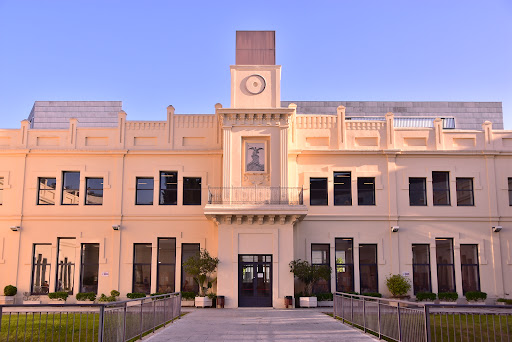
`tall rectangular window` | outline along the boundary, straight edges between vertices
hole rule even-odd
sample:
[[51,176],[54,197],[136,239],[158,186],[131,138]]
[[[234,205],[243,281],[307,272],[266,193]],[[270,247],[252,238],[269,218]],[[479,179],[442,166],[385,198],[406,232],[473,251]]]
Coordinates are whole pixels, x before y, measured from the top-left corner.
[[313,206],[328,205],[328,195],[327,178],[310,178],[310,205]]
[[32,272],[31,294],[38,295],[44,295],[49,293],[51,266],[50,262],[52,249],[51,244],[33,244]]
[[432,174],[433,198],[433,205],[438,206],[446,205],[449,206],[451,202],[450,201],[450,191],[449,176],[449,172],[433,171]]
[[59,291],[68,292],[69,294],[73,294],[74,280],[75,260],[76,246],[76,238],[58,238],[57,265],[57,274],[56,291],[59,292]]
[[453,239],[449,238],[436,238],[436,257],[437,263],[438,285],[438,292],[456,292],[455,279],[454,261],[453,246]]
[[183,177],[183,205],[201,205],[201,177]]
[[480,291],[479,263],[478,260],[478,244],[460,244],[461,261],[462,285],[464,294],[469,291]]
[[99,248],[100,248],[98,243],[85,243],[81,245],[81,263],[80,286],[80,292],[92,292],[97,293],[98,288],[99,268]]
[[353,239],[349,238],[335,238],[335,252],[336,274],[336,291],[343,292],[354,292],[354,271],[353,248]]
[[162,293],[171,293],[175,292],[175,277],[176,255],[176,238],[159,238],[158,241],[157,270],[157,292]]
[[360,281],[361,293],[373,293],[378,292],[378,278],[377,255],[377,244],[359,244]]
[[410,206],[427,206],[426,183],[426,178],[415,178],[411,177],[409,180],[409,192]]
[[177,172],[161,171],[160,174],[160,186],[159,205],[177,205]]
[[181,282],[181,291],[198,293],[199,289],[198,284],[194,281],[193,277],[184,270],[183,265],[189,258],[198,255],[200,251],[200,244],[193,244],[183,243],[182,246],[182,266],[181,264],[182,269],[181,273],[182,277]]
[[473,182],[473,178],[456,178],[457,206],[474,206],[474,199]]
[[151,290],[151,268],[152,248],[152,244],[142,243],[135,243],[134,246],[133,273],[132,292],[137,293],[141,293],[150,294]]
[[[319,266],[326,266],[330,267],[330,244],[311,244],[311,264]],[[330,279],[321,279],[313,284],[313,293],[331,293]]]
[[430,258],[430,248],[429,244],[412,244],[413,264],[413,284],[414,294],[421,292],[431,292],[431,281]]
[[375,177],[359,177],[357,181],[358,191],[358,205],[375,205]]
[[39,177],[38,180],[38,205],[54,205],[56,196],[56,178],[43,178]]
[[508,188],[509,202],[509,206],[512,206],[512,177],[510,178],[508,178]]
[[352,206],[351,185],[351,172],[334,172],[334,205],[347,206]]
[[85,205],[103,205],[103,178],[86,178],[86,192]]
[[153,205],[153,199],[154,179],[151,177],[136,177],[136,205]]
[[2,177],[0,177],[0,205],[4,204],[3,203],[3,198],[4,182],[4,178]]
[[79,205],[79,194],[80,176],[80,172],[73,172],[65,171],[63,173],[62,194],[61,205]]

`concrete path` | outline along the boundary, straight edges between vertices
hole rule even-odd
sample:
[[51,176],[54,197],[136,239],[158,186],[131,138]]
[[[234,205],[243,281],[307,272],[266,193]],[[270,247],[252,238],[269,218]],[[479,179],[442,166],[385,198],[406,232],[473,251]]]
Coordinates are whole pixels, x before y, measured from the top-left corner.
[[174,341],[172,342],[225,341],[235,342],[240,341],[288,341],[292,342],[305,341],[352,341],[356,342],[369,341],[375,342],[375,339],[328,316],[317,309],[300,309],[288,310],[280,309],[243,308],[239,309],[195,309],[168,327],[161,329],[154,335],[147,337],[146,341],[153,342]]

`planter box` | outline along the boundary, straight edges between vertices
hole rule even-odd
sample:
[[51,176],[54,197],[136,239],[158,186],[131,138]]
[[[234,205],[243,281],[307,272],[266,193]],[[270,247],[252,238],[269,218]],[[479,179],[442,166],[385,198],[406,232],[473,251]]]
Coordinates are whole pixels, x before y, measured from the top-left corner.
[[318,307],[333,307],[334,301],[318,301]]
[[212,299],[211,299],[208,297],[196,297],[195,300],[195,306],[198,307],[211,307],[212,305]]
[[77,299],[76,304],[94,304],[94,301],[88,300],[78,300]]
[[195,300],[183,300],[182,298],[181,305],[183,307],[194,307],[195,305]]
[[31,304],[29,305],[36,304],[41,304],[41,301],[39,300],[23,300],[23,304]]
[[48,304],[53,305],[59,305],[66,304],[66,301],[62,300],[60,300],[50,299],[48,303]]
[[300,307],[302,307],[313,308],[318,306],[317,297],[300,297]]
[[0,296],[0,304],[14,304],[15,300],[15,296]]

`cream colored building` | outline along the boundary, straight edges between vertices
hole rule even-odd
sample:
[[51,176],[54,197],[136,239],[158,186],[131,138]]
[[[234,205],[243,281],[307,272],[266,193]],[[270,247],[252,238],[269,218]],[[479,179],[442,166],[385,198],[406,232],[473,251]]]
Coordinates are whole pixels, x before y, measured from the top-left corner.
[[220,259],[214,291],[226,297],[226,307],[251,306],[283,307],[285,298],[301,290],[289,270],[289,261],[299,258],[333,267],[331,282],[316,284],[316,291],[380,292],[388,296],[384,278],[390,274],[403,274],[415,283],[411,295],[419,291],[457,291],[481,290],[494,297],[508,296],[512,289],[512,131],[497,129],[482,116],[479,129],[446,128],[452,118],[435,118],[427,111],[423,117],[409,118],[391,113],[358,116],[348,115],[344,106],[323,114],[299,114],[294,103],[281,107],[280,88],[281,66],[275,65],[274,32],[239,32],[237,36],[237,64],[231,66],[231,106],[216,105],[214,115],[180,115],[169,105],[165,121],[129,121],[119,102],[37,102],[29,120],[22,120],[20,129],[0,129],[0,286],[17,285],[19,302],[24,292],[38,293],[45,302],[47,293],[62,289],[73,293],[93,291],[104,294],[115,288],[122,293],[194,290],[193,281],[182,272],[182,261],[203,247]]

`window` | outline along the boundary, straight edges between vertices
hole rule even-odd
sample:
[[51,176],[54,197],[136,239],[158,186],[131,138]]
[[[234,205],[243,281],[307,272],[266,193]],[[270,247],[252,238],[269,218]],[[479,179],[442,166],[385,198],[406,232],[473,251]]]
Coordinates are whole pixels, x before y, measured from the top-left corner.
[[80,172],[63,172],[62,196],[61,205],[79,205],[79,192],[80,176]]
[[334,172],[334,205],[347,206],[352,206],[351,185],[351,172]]
[[473,182],[473,178],[456,178],[457,206],[474,206],[474,201]]
[[136,177],[136,205],[153,205],[153,198],[154,180],[151,176],[151,178]]
[[454,261],[453,250],[453,239],[449,238],[436,238],[436,257],[437,263],[438,285],[438,292],[456,292],[455,281]]
[[103,205],[103,178],[86,178],[86,192],[85,205]]
[[4,178],[2,177],[0,177],[0,205],[4,204],[3,203],[3,196],[4,182]]
[[432,174],[433,196],[433,205],[437,206],[446,205],[450,205],[450,193],[449,176],[449,172],[445,172],[434,171]]
[[429,244],[412,244],[413,264],[413,284],[414,294],[421,292],[431,292],[430,253],[430,248]]
[[362,294],[367,293],[374,293],[378,292],[378,278],[377,255],[377,244],[360,244],[359,248],[360,276],[360,285],[361,289],[360,291]]
[[335,238],[335,252],[336,274],[336,290],[340,292],[354,292],[354,272],[353,249],[353,239],[347,238]]
[[357,181],[358,191],[358,205],[375,205],[375,178],[371,177],[359,177]]
[[160,186],[159,205],[177,205],[177,172],[160,171]]
[[478,262],[478,244],[461,244],[460,246],[461,260],[462,286],[464,294],[469,291],[480,291],[479,263]]
[[176,253],[176,238],[159,238],[158,241],[157,270],[157,292],[162,293],[171,293],[175,292],[175,275]]
[[74,279],[76,243],[76,238],[59,238],[58,241],[57,264],[57,273],[56,292],[62,291],[67,292],[71,295],[73,293]]
[[182,273],[181,287],[181,291],[198,293],[199,290],[197,282],[196,283],[191,275],[184,271],[183,264],[191,257],[198,255],[200,251],[200,244],[188,244],[184,243],[182,246],[182,268],[181,275]]
[[310,178],[310,205],[313,206],[327,205],[328,203],[327,178]]
[[[330,267],[330,244],[311,244],[311,265],[326,266]],[[324,280],[326,279],[321,279],[314,283],[312,289],[314,293],[331,293],[330,279]]]
[[80,292],[92,292],[97,293],[98,287],[99,265],[99,248],[100,248],[98,243],[85,243],[81,245],[81,263],[80,286]]
[[150,294],[151,290],[151,268],[152,248],[152,244],[139,243],[135,243],[134,246],[133,273],[132,292],[137,293],[141,293]]
[[201,205],[201,178],[185,177],[183,179],[183,205]]
[[49,293],[51,266],[49,261],[51,258],[51,253],[52,249],[51,244],[33,244],[32,272],[31,293],[35,295],[44,295]]
[[38,205],[55,205],[56,189],[56,178],[38,178]]
[[410,206],[427,206],[426,183],[426,178],[409,178],[409,190]]
[[512,206],[512,178],[508,178],[508,186],[509,202],[509,206]]

